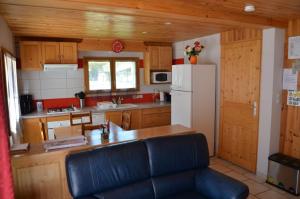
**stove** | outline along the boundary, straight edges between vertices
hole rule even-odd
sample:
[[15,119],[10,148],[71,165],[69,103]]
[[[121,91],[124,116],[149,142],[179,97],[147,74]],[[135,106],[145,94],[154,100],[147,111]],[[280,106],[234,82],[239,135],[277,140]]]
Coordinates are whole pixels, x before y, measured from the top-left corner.
[[67,113],[79,111],[75,109],[77,108],[70,107],[66,107],[68,108],[50,108],[47,110],[47,114],[52,114],[63,113]]

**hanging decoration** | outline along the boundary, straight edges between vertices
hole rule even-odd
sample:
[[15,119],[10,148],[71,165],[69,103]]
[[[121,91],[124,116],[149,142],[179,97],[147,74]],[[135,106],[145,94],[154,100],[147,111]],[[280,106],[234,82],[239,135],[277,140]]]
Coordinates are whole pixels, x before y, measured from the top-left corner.
[[118,53],[120,53],[124,48],[124,47],[123,43],[119,40],[115,40],[112,44],[112,48],[113,52]]

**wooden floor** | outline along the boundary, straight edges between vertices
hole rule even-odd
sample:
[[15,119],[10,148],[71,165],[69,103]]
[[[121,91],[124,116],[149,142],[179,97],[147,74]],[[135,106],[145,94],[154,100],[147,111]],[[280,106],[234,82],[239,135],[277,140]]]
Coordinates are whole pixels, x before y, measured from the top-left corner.
[[266,183],[264,178],[257,176],[252,173],[224,160],[217,158],[211,158],[210,163],[210,168],[214,169],[224,174],[243,182],[248,185],[250,191],[250,195],[247,199],[300,199],[300,197],[297,197],[290,194]]

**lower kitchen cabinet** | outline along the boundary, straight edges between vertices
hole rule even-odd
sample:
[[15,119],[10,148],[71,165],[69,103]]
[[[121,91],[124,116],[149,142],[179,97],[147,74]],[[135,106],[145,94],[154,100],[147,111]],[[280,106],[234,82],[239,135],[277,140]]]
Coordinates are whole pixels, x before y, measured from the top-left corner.
[[[139,109],[136,109],[132,110],[126,110],[126,112],[131,112],[131,120],[130,129],[140,129],[141,127],[141,110]],[[124,111],[110,111],[105,113],[105,119],[110,121],[121,127],[122,125],[122,115]]]
[[122,111],[108,111],[110,112],[106,112],[105,115],[105,119],[108,120],[121,127],[122,123]]
[[171,112],[170,107],[164,107],[160,108],[142,109],[142,128],[144,128],[158,126],[170,125],[171,123]]
[[22,122],[23,142],[26,143],[40,143],[43,141],[41,132],[39,123],[40,119],[45,125],[46,123],[46,118],[29,118],[27,119],[23,119]]

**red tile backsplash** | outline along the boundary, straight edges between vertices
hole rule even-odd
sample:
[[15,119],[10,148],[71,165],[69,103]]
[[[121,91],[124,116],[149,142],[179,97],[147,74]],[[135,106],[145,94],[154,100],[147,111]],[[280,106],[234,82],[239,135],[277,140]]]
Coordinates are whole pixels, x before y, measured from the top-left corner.
[[[52,99],[36,100],[34,101],[34,105],[36,104],[35,102],[38,101],[42,101],[44,109],[52,108],[56,108],[67,107],[74,105],[74,106],[79,107],[80,106],[79,101],[79,99],[74,97],[75,98],[66,98]],[[142,98],[133,98],[132,95],[125,96],[123,95],[117,95],[123,97],[123,99],[122,103],[152,103],[154,99],[153,98],[153,93],[148,93],[144,94],[139,94],[143,96]],[[86,106],[96,106],[97,102],[106,101],[111,101],[114,96],[96,96],[94,97],[86,97],[85,102]],[[160,97],[157,94],[156,98]]]

